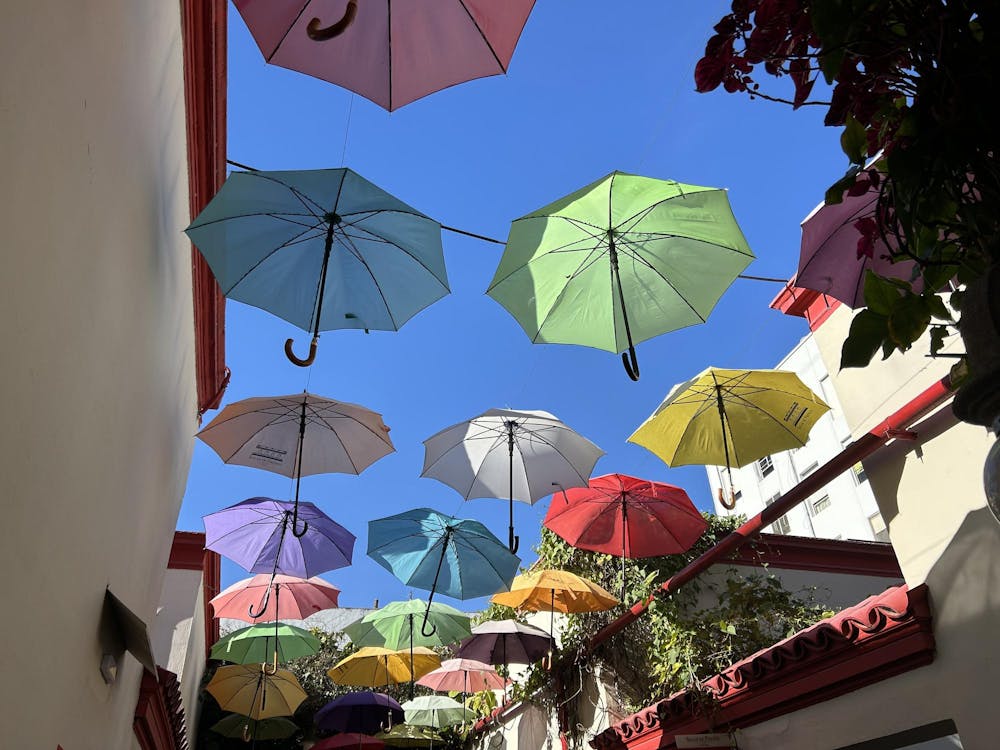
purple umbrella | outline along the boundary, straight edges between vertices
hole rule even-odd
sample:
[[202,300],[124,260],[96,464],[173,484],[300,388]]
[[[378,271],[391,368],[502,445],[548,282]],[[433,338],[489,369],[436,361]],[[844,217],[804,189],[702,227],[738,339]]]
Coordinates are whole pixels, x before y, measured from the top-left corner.
[[[820,204],[802,223],[802,236],[799,265],[795,286],[820,292],[835,298],[853,309],[865,306],[863,290],[865,271],[869,269],[880,276],[910,281],[913,270],[913,261],[891,262],[891,248],[880,239],[875,241],[870,257],[859,251],[859,242],[863,236],[855,222],[875,219],[878,190],[874,188],[859,196],[845,195],[841,203],[832,205]],[[922,287],[918,281],[913,286],[918,293]]]
[[[301,578],[310,578],[320,573],[350,565],[356,537],[330,518],[311,503],[299,502],[298,516],[309,523],[302,537],[292,534],[293,503],[257,496],[203,517],[206,533],[206,547],[224,555],[251,572],[289,575]],[[265,607],[272,588],[268,587],[261,610]]]
[[463,640],[455,653],[457,658],[470,659],[494,665],[521,664],[530,664],[547,655],[551,647],[549,634],[544,631],[529,625],[509,619],[485,622],[472,628],[472,636]]
[[351,732],[372,735],[397,723],[404,723],[404,711],[398,703],[386,694],[367,691],[355,691],[336,699],[325,705],[315,714],[315,724],[324,731]]

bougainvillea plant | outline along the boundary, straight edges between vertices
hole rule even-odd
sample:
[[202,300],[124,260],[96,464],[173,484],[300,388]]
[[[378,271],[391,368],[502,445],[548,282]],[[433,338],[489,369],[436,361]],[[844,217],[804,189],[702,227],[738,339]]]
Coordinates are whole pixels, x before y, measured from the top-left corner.
[[[788,105],[826,107],[825,125],[842,128],[841,145],[851,165],[846,174],[832,185],[824,198],[829,205],[876,188],[880,194],[872,214],[858,220],[857,258],[875,251],[876,241],[881,239],[894,261],[909,260],[916,264],[912,284],[868,274],[865,284],[866,308],[857,313],[842,351],[842,366],[865,366],[880,348],[886,358],[895,350],[905,351],[930,328],[932,354],[939,351],[954,320],[938,293],[950,284],[964,284],[980,277],[1000,259],[1000,171],[996,161],[1000,126],[997,20],[1000,4],[991,0],[733,0],[731,12],[719,21],[695,70],[696,88],[703,93],[718,88]],[[762,88],[762,81],[788,79],[791,93],[784,98]],[[961,312],[962,291],[950,294],[951,308]],[[819,88],[830,94],[825,101],[811,98]]]

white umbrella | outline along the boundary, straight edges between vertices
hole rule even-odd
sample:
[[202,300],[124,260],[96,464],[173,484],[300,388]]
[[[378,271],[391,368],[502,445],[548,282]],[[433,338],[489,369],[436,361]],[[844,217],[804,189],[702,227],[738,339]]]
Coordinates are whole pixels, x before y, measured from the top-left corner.
[[565,425],[552,414],[541,411],[520,411],[505,409],[492,409],[479,416],[447,428],[424,441],[425,459],[421,476],[434,478],[454,488],[466,498],[508,498],[510,502],[509,546],[512,552],[517,552],[518,540],[513,529],[513,500],[531,504],[559,489],[586,486],[595,464],[605,452]]
[[292,527],[296,537],[305,534],[297,528],[299,480],[302,476],[324,473],[359,474],[372,463],[395,450],[381,415],[361,406],[303,392],[295,395],[249,398],[227,406],[197,435],[227,463],[259,468],[296,479],[295,501],[296,509]]

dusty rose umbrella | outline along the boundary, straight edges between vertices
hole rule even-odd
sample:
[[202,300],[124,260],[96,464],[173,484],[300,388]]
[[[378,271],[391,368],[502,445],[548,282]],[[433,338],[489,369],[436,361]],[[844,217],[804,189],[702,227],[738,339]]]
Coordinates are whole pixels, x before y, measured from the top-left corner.
[[[881,276],[910,281],[914,262],[904,261],[894,264],[890,259],[891,248],[881,240],[877,240],[872,247],[870,256],[859,251],[859,242],[863,236],[857,223],[875,219],[878,189],[871,189],[858,197],[846,195],[840,204],[817,206],[802,223],[802,237],[798,270],[794,285],[820,292],[836,299],[853,309],[865,306],[863,290],[865,271],[869,269]],[[916,291],[920,291],[920,284],[915,284]]]
[[385,0],[378,2],[351,0],[286,0],[282,1],[234,0],[237,7],[267,62],[311,75],[349,89],[391,111],[431,93],[473,79],[505,73],[534,0]]
[[420,678],[416,683],[437,691],[460,691],[465,693],[505,689],[507,683],[491,665],[471,659],[450,659],[442,662],[440,667]]
[[[272,585],[270,574],[261,574],[239,581],[209,601],[215,618],[231,618],[253,623],[290,619],[304,619],[315,612],[338,607],[339,589],[320,578],[303,579],[279,574],[274,576]],[[249,617],[250,608],[256,608],[270,589],[275,595],[267,600],[262,612],[256,617]]]

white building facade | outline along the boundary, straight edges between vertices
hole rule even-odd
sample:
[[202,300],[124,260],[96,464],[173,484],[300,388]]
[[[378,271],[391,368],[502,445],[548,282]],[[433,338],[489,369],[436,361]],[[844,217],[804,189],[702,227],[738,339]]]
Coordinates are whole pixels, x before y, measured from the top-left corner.
[[[838,453],[853,439],[813,334],[808,334],[775,368],[795,372],[807,386],[820,396],[832,408],[813,426],[808,443],[801,448],[767,456],[744,467],[731,469],[737,501],[735,509],[727,510],[719,501],[719,487],[728,487],[725,467],[706,467],[717,514],[754,516]],[[858,464],[853,471],[838,476],[807,501],[795,508],[768,529],[771,533],[811,537],[873,541],[888,541],[887,531],[862,465]]]

